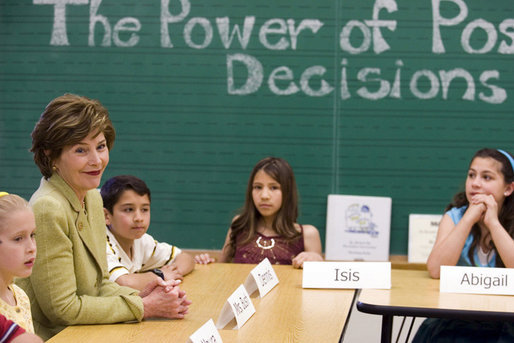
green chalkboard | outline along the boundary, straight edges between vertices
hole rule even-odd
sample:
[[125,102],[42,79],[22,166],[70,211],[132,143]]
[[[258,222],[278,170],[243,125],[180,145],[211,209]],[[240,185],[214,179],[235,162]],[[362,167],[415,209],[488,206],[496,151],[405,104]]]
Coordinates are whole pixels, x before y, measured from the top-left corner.
[[286,158],[294,168],[300,193],[300,222],[314,224],[325,237],[327,195],[332,193],[392,197],[391,254],[407,254],[408,213],[439,213],[462,184],[472,152],[484,146],[514,150],[512,131],[514,124],[514,3],[506,1],[434,0],[288,0],[261,1],[209,0],[172,0],[150,1],[120,0],[3,0],[0,4],[0,188],[29,197],[41,179],[29,152],[30,132],[47,102],[67,91],[98,99],[109,109],[118,135],[104,179],[117,174],[134,174],[146,180],[153,193],[151,233],[159,240],[167,240],[185,248],[221,248],[230,220],[243,201],[247,178],[255,162],[269,154]]

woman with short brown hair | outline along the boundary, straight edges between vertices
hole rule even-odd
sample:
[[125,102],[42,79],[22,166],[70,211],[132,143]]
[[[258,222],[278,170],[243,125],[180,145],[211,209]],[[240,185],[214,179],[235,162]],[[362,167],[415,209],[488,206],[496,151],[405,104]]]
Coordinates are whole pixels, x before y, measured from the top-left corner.
[[156,280],[138,295],[137,291],[117,284],[108,280],[106,256],[106,235],[102,199],[97,189],[109,160],[109,150],[113,147],[115,132],[107,111],[98,101],[77,95],[65,94],[49,103],[32,132],[33,143],[31,150],[43,176],[39,189],[34,193],[30,201],[35,215],[38,232],[36,239],[39,253],[31,276],[18,282],[30,297],[35,331],[46,340],[69,325],[84,324],[102,324],[138,320],[149,317],[184,318],[190,303],[174,281]]

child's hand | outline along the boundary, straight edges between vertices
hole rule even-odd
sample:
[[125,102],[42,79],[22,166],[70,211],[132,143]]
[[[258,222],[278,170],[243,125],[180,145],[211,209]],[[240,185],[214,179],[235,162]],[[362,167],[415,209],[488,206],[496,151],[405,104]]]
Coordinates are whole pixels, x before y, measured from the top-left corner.
[[495,224],[499,222],[498,215],[498,205],[493,195],[478,194],[480,195],[475,195],[472,199],[472,204],[481,204],[485,206],[485,211],[484,211],[482,219],[484,223],[488,228]]
[[183,274],[180,272],[175,264],[170,264],[172,265],[167,265],[161,268],[161,269],[164,274],[164,276],[166,281],[171,280],[183,280]]
[[[486,210],[486,206],[483,202],[475,200],[476,201],[472,200],[469,205],[468,208],[464,214],[463,218],[465,217],[473,224],[477,223],[478,222],[482,219],[484,214]],[[474,199],[477,197],[476,196],[472,198]]]
[[323,261],[323,259],[318,253],[314,252],[308,252],[304,251],[299,254],[295,257],[293,258],[292,263],[293,267],[296,268],[303,268],[303,263],[306,261]]
[[160,287],[161,287],[167,292],[171,291],[174,287],[178,286],[181,284],[181,280],[175,280],[165,281],[160,278],[155,278],[155,279],[146,285],[145,287],[139,294],[140,297],[145,297],[154,291],[155,288]]
[[203,253],[205,254],[200,254],[195,256],[194,259],[197,264],[207,264],[215,262],[215,259],[211,257],[210,256],[208,253]]

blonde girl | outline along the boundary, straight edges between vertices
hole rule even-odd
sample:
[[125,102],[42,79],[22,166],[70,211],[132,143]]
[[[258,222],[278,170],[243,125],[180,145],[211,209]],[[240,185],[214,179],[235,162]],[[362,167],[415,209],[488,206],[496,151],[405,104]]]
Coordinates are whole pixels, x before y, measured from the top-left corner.
[[34,333],[30,307],[30,302],[27,296],[23,290],[13,283],[14,277],[27,277],[31,275],[36,255],[35,233],[36,229],[35,221],[33,213],[29,206],[27,201],[17,195],[0,192],[0,313],[10,320],[16,323],[28,332]]

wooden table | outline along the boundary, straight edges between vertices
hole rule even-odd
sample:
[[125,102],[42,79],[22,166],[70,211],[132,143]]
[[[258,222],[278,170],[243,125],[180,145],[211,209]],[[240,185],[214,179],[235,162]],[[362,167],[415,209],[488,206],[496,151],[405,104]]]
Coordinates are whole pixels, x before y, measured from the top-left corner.
[[[355,290],[326,290],[302,289],[302,270],[295,269],[290,266],[273,266],[280,283],[262,299],[258,298],[258,291],[251,296],[256,312],[240,330],[224,329],[219,331],[224,342],[339,342],[344,330],[354,298]],[[211,318],[216,322],[223,306],[227,299],[246,278],[254,265],[216,263],[209,265],[197,265],[195,271],[186,277],[181,287],[186,291],[188,297],[193,303],[186,318],[181,320],[153,320],[130,324],[90,325],[70,326],[51,339],[50,343],[69,342],[153,342],[186,342],[190,335]]]
[[391,342],[393,316],[433,317],[444,318],[453,318],[484,321],[495,320],[514,321],[514,296],[439,293],[439,280],[430,278],[427,271],[411,270],[396,270],[392,269],[392,288],[388,290],[363,289],[358,296],[357,309],[362,312],[382,315],[382,342]]

